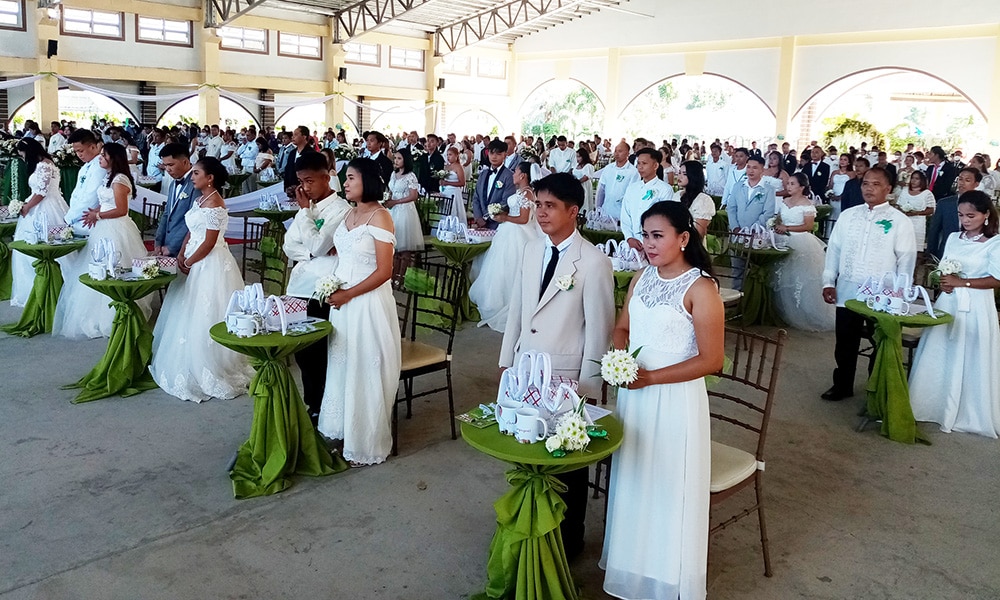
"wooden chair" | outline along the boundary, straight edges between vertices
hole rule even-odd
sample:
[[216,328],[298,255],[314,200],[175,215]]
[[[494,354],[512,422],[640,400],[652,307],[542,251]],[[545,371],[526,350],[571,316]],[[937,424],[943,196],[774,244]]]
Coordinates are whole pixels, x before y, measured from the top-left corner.
[[750,236],[746,234],[719,231],[709,233],[714,237],[714,241],[710,241],[708,249],[716,276],[720,283],[720,291],[726,311],[727,321],[735,320],[741,316],[739,308],[743,295],[742,291],[736,287],[741,284],[749,258],[750,250]]
[[407,334],[407,326],[413,300],[410,292],[405,287],[405,275],[410,266],[416,266],[419,259],[413,253],[401,254],[397,252],[393,257],[393,269],[391,279],[391,285],[397,309],[397,316],[399,320],[401,336]]
[[[412,415],[412,399],[447,391],[452,439],[457,439],[452,381],[452,351],[455,331],[459,314],[459,301],[462,287],[461,269],[445,264],[427,262],[421,265],[431,286],[418,290],[409,290],[409,312],[405,322],[409,330],[402,340],[402,365],[400,379],[403,383],[404,395],[400,400],[398,396],[393,408],[392,421],[393,455],[397,455],[398,441],[398,404],[406,402],[408,420]],[[416,377],[444,370],[446,381],[444,386],[417,393],[413,393],[413,381]],[[417,328],[423,329],[445,343],[440,345],[417,341]]]
[[714,424],[720,424],[712,432],[710,501],[712,508],[752,485],[756,500],[728,519],[710,528],[709,535],[714,534],[744,517],[757,513],[766,576],[771,577],[772,573],[764,512],[763,483],[765,441],[779,374],[782,352],[787,336],[786,330],[778,330],[776,339],[735,329],[727,328],[727,354],[732,352],[732,367],[729,373],[718,373],[720,381],[709,390],[710,414]]
[[162,203],[150,202],[148,199],[144,199],[142,212],[145,222],[142,231],[143,236],[155,237],[155,235],[164,206]]

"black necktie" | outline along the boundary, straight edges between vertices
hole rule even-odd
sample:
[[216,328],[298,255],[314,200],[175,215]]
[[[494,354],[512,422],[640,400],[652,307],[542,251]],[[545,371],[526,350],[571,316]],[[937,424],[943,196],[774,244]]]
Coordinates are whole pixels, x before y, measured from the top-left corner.
[[542,279],[539,296],[539,300],[540,300],[552,279],[558,263],[559,255],[559,251],[557,247],[553,246],[551,255]]

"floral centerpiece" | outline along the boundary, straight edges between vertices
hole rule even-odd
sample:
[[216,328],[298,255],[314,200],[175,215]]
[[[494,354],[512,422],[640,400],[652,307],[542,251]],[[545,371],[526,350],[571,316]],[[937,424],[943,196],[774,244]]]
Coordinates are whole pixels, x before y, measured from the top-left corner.
[[337,161],[349,161],[358,157],[357,151],[349,145],[345,144],[340,144],[333,150],[334,156]]
[[517,152],[519,156],[522,160],[529,160],[536,157],[537,159],[538,155],[534,148],[526,145],[520,148]]
[[[140,275],[141,279],[151,279],[160,275],[160,271],[158,263],[155,261],[145,262],[141,270]],[[72,229],[66,229],[70,232],[70,237],[72,237]]]
[[332,275],[330,276],[322,277],[317,282],[315,290],[312,297],[322,302],[327,302],[329,297],[335,292],[343,287],[345,282]]
[[70,227],[66,227],[60,230],[59,239],[63,241],[69,241],[73,240],[74,236],[73,229]]
[[424,149],[411,146],[409,147],[411,156],[415,162],[419,158],[426,155],[428,153]]
[[52,155],[53,163],[59,168],[65,168],[82,167],[83,163],[75,153],[71,145],[64,145],[55,151]]
[[556,423],[555,433],[545,440],[546,450],[556,457],[563,457],[569,452],[585,450],[589,444],[588,426],[582,414],[584,402],[581,398],[580,405],[574,410],[560,417]]
[[15,158],[19,156],[16,150],[16,145],[19,140],[15,138],[11,138],[9,139],[4,139],[0,140],[0,159],[4,159]]

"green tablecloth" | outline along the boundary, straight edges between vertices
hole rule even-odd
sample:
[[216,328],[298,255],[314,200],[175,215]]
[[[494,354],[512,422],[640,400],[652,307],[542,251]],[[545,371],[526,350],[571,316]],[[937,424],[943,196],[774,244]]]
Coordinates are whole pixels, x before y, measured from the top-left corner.
[[12,158],[7,160],[0,183],[0,204],[7,205],[13,197],[21,201],[26,200],[30,192],[30,189],[27,182],[28,177],[25,162],[19,158]]
[[727,211],[724,209],[718,209],[709,224],[708,231],[711,232],[727,232],[730,230]]
[[469,278],[469,272],[473,259],[487,251],[491,245],[491,241],[478,244],[472,244],[456,242],[452,243],[431,239],[430,243],[443,255],[450,264],[461,269],[462,287],[462,297],[460,298],[461,320],[479,323],[480,316],[478,310],[468,297],[468,292],[471,285]]
[[749,260],[744,273],[741,306],[742,319],[744,326],[756,325],[783,326],[783,321],[777,313],[774,303],[771,279],[775,265],[792,253],[791,249],[781,251],[773,249],[749,250]]
[[331,456],[324,442],[313,426],[292,376],[285,364],[286,358],[305,347],[323,339],[331,333],[332,327],[328,321],[316,323],[317,331],[299,336],[283,336],[279,333],[240,338],[227,332],[225,323],[219,323],[210,328],[210,337],[221,345],[251,357],[256,371],[250,383],[249,393],[255,404],[249,439],[240,446],[234,467],[230,474],[236,499],[273,494],[292,487],[291,475],[323,476],[347,470],[348,464],[338,455]]
[[620,311],[624,306],[624,302],[630,284],[637,271],[614,271],[614,278],[615,288],[614,292],[616,308]]
[[116,310],[106,352],[94,368],[76,383],[68,385],[62,389],[82,389],[72,403],[81,403],[116,395],[127,397],[158,387],[147,369],[152,356],[153,332],[141,310],[135,301],[167,285],[178,276],[164,273],[155,278],[126,281],[116,279],[99,281],[92,279],[87,273],[78,277],[83,284],[111,298],[111,306]]
[[571,452],[562,458],[554,458],[545,450],[544,443],[520,444],[514,437],[500,434],[495,424],[481,430],[465,423],[461,424],[462,436],[471,447],[510,464],[514,467],[505,474],[512,488],[493,504],[497,514],[497,529],[491,542],[487,566],[488,581],[485,593],[474,595],[472,599],[575,600],[578,595],[569,570],[559,526],[567,506],[557,493],[567,489],[554,475],[578,469],[602,460],[618,449],[623,439],[622,424],[609,414],[597,422],[608,431],[608,439],[592,439],[586,452]]
[[[284,293],[285,274],[287,269],[288,260],[283,251],[283,242],[286,231],[284,226],[284,222],[295,217],[297,210],[269,210],[253,209],[254,216],[265,218],[269,221],[265,224],[263,235],[260,242],[261,264],[261,277],[265,293],[279,295]],[[284,282],[280,286],[276,281]]]
[[621,242],[624,240],[624,234],[620,231],[612,231],[594,230],[581,227],[580,232],[583,237],[595,245],[600,244],[612,239]]
[[56,259],[86,247],[86,240],[78,240],[67,244],[29,244],[23,241],[14,241],[9,244],[10,248],[36,259],[32,264],[36,273],[32,288],[21,316],[18,322],[0,327],[0,331],[23,337],[31,337],[40,333],[51,333],[55,310],[63,282],[60,266]]
[[229,174],[227,178],[227,186],[224,190],[223,196],[228,199],[243,194],[243,185],[250,178],[250,173],[237,173],[235,174]]
[[930,443],[918,432],[910,403],[906,372],[903,364],[902,327],[928,327],[950,323],[955,319],[950,314],[935,310],[936,319],[925,313],[911,316],[898,316],[872,310],[864,303],[857,300],[848,300],[844,303],[846,308],[869,319],[874,324],[875,360],[872,372],[866,387],[868,418],[882,421],[881,434],[895,441],[912,444],[918,441]]
[[60,167],[60,189],[64,199],[68,203],[74,189],[75,189],[78,179],[80,167]]
[[11,255],[6,240],[12,237],[16,229],[17,224],[17,220],[5,222],[0,222],[0,301],[11,299],[12,283]]

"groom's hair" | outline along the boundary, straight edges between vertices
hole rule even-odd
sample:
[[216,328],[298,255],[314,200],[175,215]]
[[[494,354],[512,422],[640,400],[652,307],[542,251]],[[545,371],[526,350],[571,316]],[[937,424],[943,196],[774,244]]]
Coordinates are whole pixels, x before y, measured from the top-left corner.
[[554,173],[538,180],[534,184],[534,190],[536,194],[545,191],[565,203],[582,208],[584,201],[584,190],[582,184],[570,173]]
[[755,155],[748,158],[748,162],[756,162],[763,166],[766,166],[766,163],[763,157]]
[[80,128],[74,131],[70,135],[67,140],[67,144],[80,143],[86,145],[96,145],[98,141],[95,135],[89,130]]
[[327,171],[335,167],[335,165],[329,165],[325,154],[316,152],[306,152],[295,161],[295,168],[296,172],[305,171]]
[[183,158],[190,158],[190,153],[189,148],[187,145],[179,143],[171,143],[164,145],[159,154],[160,158],[165,158],[169,157],[178,159]]

